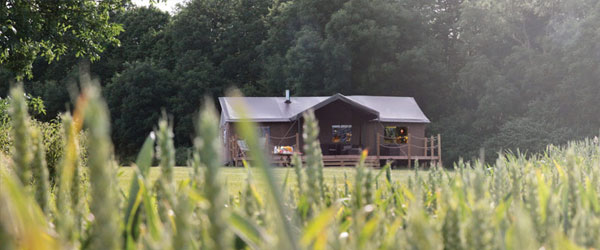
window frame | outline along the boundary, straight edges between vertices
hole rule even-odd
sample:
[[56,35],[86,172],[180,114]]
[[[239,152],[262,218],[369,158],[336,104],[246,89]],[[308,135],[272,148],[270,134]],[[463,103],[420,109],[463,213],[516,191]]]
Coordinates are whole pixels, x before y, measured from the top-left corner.
[[[384,144],[404,144],[408,143],[408,127],[404,126],[392,125],[390,126],[384,126]],[[393,134],[387,134],[391,131],[393,131]],[[401,130],[405,130],[403,134]],[[391,138],[396,138],[394,139],[389,139]]]

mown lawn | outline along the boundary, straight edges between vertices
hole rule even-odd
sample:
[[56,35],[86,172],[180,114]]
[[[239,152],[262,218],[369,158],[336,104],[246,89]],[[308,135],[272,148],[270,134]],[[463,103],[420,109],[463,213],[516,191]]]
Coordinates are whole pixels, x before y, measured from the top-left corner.
[[[247,173],[244,168],[236,167],[223,167],[222,169],[227,186],[230,195],[235,195],[244,189]],[[324,168],[324,176],[325,182],[332,186],[334,182],[337,182],[338,187],[342,188],[344,181],[344,174],[346,174],[349,182],[352,183],[355,172],[355,168]],[[288,180],[289,185],[296,185],[296,176],[293,168],[274,168],[273,171],[276,176],[282,183],[288,173]],[[128,190],[133,173],[133,169],[129,167],[121,167],[119,171],[119,184],[122,190]],[[189,178],[192,169],[188,167],[176,167],[174,171],[174,175],[176,182],[180,182]],[[405,181],[409,175],[415,174],[413,170],[392,170],[392,181]],[[150,173],[150,181],[154,182],[160,174],[160,169],[157,167],[152,167]],[[379,181],[383,183],[385,177],[383,172],[379,177]],[[381,169],[373,169],[373,174],[376,175],[380,173]],[[254,174],[260,187],[261,183],[256,177],[259,173]]]

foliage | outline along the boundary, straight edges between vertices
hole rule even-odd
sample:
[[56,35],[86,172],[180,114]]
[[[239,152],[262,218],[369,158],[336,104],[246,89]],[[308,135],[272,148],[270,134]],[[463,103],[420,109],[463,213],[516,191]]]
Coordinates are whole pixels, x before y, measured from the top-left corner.
[[158,121],[162,109],[169,105],[168,100],[161,97],[175,95],[175,89],[169,83],[170,76],[168,71],[159,68],[148,62],[138,62],[131,65],[126,65],[126,69],[120,74],[116,76],[111,83],[106,86],[105,91],[107,98],[107,102],[111,110],[111,117],[113,121],[113,126],[112,137],[121,154],[126,156],[135,154],[136,148],[143,143],[143,139]]
[[112,15],[110,19],[111,23],[122,25],[123,31],[115,37],[119,40],[119,44],[112,44],[107,47],[100,56],[99,60],[94,62],[92,67],[93,73],[97,74],[98,78],[103,79],[107,83],[117,74],[128,68],[128,63],[134,63],[137,61],[142,61],[147,58],[153,58],[158,52],[159,48],[156,44],[163,36],[163,32],[170,20],[169,14],[152,7],[144,7],[140,8],[131,8],[125,11],[119,11]]
[[[356,168],[353,183],[342,188],[318,180],[322,167],[318,153],[306,155],[306,167],[296,159],[298,178],[308,177],[296,187],[287,185],[287,179],[277,180],[261,152],[253,123],[245,122],[240,126],[240,131],[248,141],[252,156],[245,190],[234,197],[227,196],[219,162],[218,122],[215,109],[209,100],[199,115],[192,160],[194,170],[189,179],[175,184],[171,175],[174,153],[172,128],[167,119],[161,119],[156,132],[149,135],[138,156],[128,196],[119,195],[125,190],[117,190],[115,164],[112,158],[106,105],[98,96],[97,85],[83,91],[72,117],[64,115],[67,151],[63,155],[60,179],[56,189],[29,188],[32,183],[19,181],[18,173],[29,166],[19,165],[24,154],[17,155],[12,162],[0,161],[0,238],[6,248],[57,249],[61,248],[124,249],[190,249],[205,248],[232,249],[460,249],[573,249],[596,248],[600,246],[597,236],[600,231],[600,204],[598,197],[600,182],[600,145],[592,140],[572,142],[563,147],[549,145],[542,155],[507,154],[499,156],[494,164],[458,162],[452,171],[434,166],[428,171],[417,171],[403,183],[392,181],[389,165],[377,171],[364,166],[365,152]],[[76,142],[74,135],[85,126],[89,131],[89,177],[83,184],[90,187],[73,192],[73,187],[79,187]],[[155,139],[157,143],[156,154],[160,159],[161,175],[154,190],[147,177],[153,156]],[[318,138],[317,125],[310,112],[305,115],[305,138],[309,141]],[[44,211],[44,200],[34,199],[39,191],[56,198]],[[256,177],[265,182],[264,189],[257,189]],[[306,151],[313,152],[315,143],[308,143]],[[379,175],[386,175],[384,183],[375,181]],[[34,136],[32,129],[18,136]],[[33,156],[32,166],[42,159]],[[12,118],[18,119],[16,109]]]
[[100,1],[88,0],[50,2],[45,0],[25,1],[19,1],[7,0],[0,7],[0,64],[14,72],[18,78],[32,77],[32,62],[39,56],[44,57],[49,63],[67,53],[71,52],[78,56],[86,56],[92,59],[97,59],[99,55],[107,44],[119,43],[114,37],[122,30],[118,24],[108,22],[110,12],[122,7],[122,0],[104,0]]
[[175,153],[175,165],[178,166],[184,166],[188,165],[188,160],[191,158],[192,148],[182,147],[178,147],[180,148],[176,148]]
[[[45,122],[29,117],[27,125],[37,137],[36,141],[42,145],[32,145],[35,146],[41,146],[44,150],[42,158],[52,180],[56,177],[57,167],[63,155],[63,142],[64,142],[61,123],[60,119],[58,118],[49,122]],[[0,100],[0,152],[5,155],[9,156],[18,153],[10,150],[16,137],[12,134],[11,118],[9,111],[10,104],[15,95]],[[27,107],[28,112],[38,116],[46,113],[44,102],[40,97],[33,97],[29,94],[17,93],[16,96],[24,96],[19,101],[23,101]],[[80,152],[81,158],[81,163],[85,165],[86,159],[85,143],[86,137],[84,132],[79,136],[82,147]]]
[[[46,114],[46,108],[43,100],[39,97],[35,97],[29,94],[24,94],[26,101],[26,105],[29,113],[30,113],[34,116],[42,115]],[[0,124],[6,124],[10,122],[9,110],[10,104],[10,97],[7,97],[3,99],[0,98]]]
[[40,122],[34,121],[32,126],[34,130],[38,130],[39,132],[38,138],[40,145],[39,145],[44,152],[43,154],[44,156],[43,158],[46,163],[50,176],[53,180],[56,175],[56,169],[59,164],[62,157],[63,151],[63,147],[62,129],[59,121],[49,122]]
[[[448,119],[442,125],[454,129],[455,133],[444,133],[454,139],[466,136],[477,138],[471,146],[476,148],[484,146],[495,151],[505,148],[539,151],[546,144],[550,142],[554,144],[565,143],[568,138],[581,138],[594,135],[600,125],[588,111],[593,107],[596,86],[590,82],[597,77],[585,68],[597,63],[597,57],[578,54],[577,62],[585,61],[585,66],[572,60],[575,52],[589,49],[589,45],[595,43],[595,38],[585,36],[591,30],[597,30],[596,2],[590,1],[514,1],[510,0],[489,4],[479,1],[466,1],[462,4],[460,17],[456,24],[461,28],[461,44],[458,48],[465,55],[462,66],[457,72],[454,96],[457,103],[456,115],[464,120]],[[448,157],[456,159],[461,152],[458,152]]]
[[[359,0],[232,1],[195,0],[187,2],[173,16],[152,7],[132,7],[111,11],[108,26],[122,25],[124,31],[115,36],[121,44],[109,43],[89,69],[99,78],[111,112],[112,137],[119,159],[133,159],[146,134],[153,130],[162,109],[172,114],[176,148],[193,146],[195,112],[204,96],[219,97],[231,86],[236,86],[249,96],[280,96],[285,89],[292,89],[292,95],[329,95],[333,93],[406,96],[414,96],[432,122],[427,130],[432,134],[442,133],[445,165],[449,166],[461,157],[474,158],[483,146],[487,152],[521,149],[528,152],[539,152],[548,143],[558,144],[595,135],[600,125],[598,103],[600,99],[597,47],[600,12],[597,0],[561,1],[514,0],[492,1],[436,0],[371,1]],[[73,108],[69,92],[78,93],[78,60],[75,53],[67,53],[49,64],[41,57],[33,61],[32,78],[24,83],[26,93],[44,98],[48,114],[35,116],[48,123],[62,112]],[[15,70],[3,64],[0,68],[0,80],[7,83],[14,78]],[[0,91],[4,96],[8,90],[8,84],[2,84]]]

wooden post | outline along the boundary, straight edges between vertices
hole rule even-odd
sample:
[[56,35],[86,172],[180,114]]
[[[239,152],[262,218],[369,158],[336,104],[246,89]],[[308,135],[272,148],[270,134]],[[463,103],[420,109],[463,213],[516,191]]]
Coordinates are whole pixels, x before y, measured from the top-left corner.
[[441,166],[442,163],[442,159],[441,142],[441,136],[439,133],[437,137],[438,141],[437,143],[438,149],[438,161]]
[[434,163],[434,137],[432,136],[430,136],[429,150],[430,152],[430,165],[433,161]]
[[424,142],[424,150],[423,148],[424,152],[424,155],[426,158],[427,154],[428,141],[427,137],[425,137],[423,138]]
[[237,148],[237,144],[236,137],[234,136],[230,138],[231,142],[230,144],[231,148],[231,156],[234,163],[234,166],[237,166],[238,154]]
[[379,163],[380,157],[380,135],[381,134],[377,133],[376,144],[377,142],[377,148],[376,146],[377,152],[377,159]]
[[407,157],[408,161],[408,168],[411,168],[411,136],[409,133],[407,137],[408,151]]
[[300,147],[299,137],[299,133],[296,133],[296,149],[294,149],[298,151],[296,152],[301,152]]
[[[230,158],[231,156],[231,160],[234,161],[235,159],[234,160],[233,142],[232,138],[227,138],[228,140],[228,146],[227,148],[228,152]],[[233,165],[235,166],[235,161]]]
[[[264,145],[266,152],[270,152],[269,149],[270,139],[270,135],[267,133],[265,137],[265,147]],[[271,153],[273,153],[272,150]]]

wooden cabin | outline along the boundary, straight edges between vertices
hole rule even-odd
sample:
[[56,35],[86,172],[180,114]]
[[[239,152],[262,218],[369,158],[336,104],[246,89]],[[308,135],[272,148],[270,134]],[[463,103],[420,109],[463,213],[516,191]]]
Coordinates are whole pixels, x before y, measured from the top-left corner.
[[367,164],[379,166],[389,161],[411,165],[416,161],[422,162],[441,162],[440,135],[426,137],[426,125],[430,122],[412,97],[372,96],[355,95],[351,96],[336,94],[332,96],[292,97],[287,92],[286,97],[222,97],[218,99],[222,110],[220,123],[225,152],[225,159],[227,163],[238,165],[247,155],[245,141],[236,133],[236,125],[242,118],[236,107],[242,105],[246,111],[245,117],[258,123],[260,140],[275,164],[285,165],[289,164],[292,152],[302,153],[303,146],[302,131],[304,121],[303,113],[312,109],[319,123],[320,132],[319,137],[325,166],[353,166],[359,159],[363,148],[368,150]]

